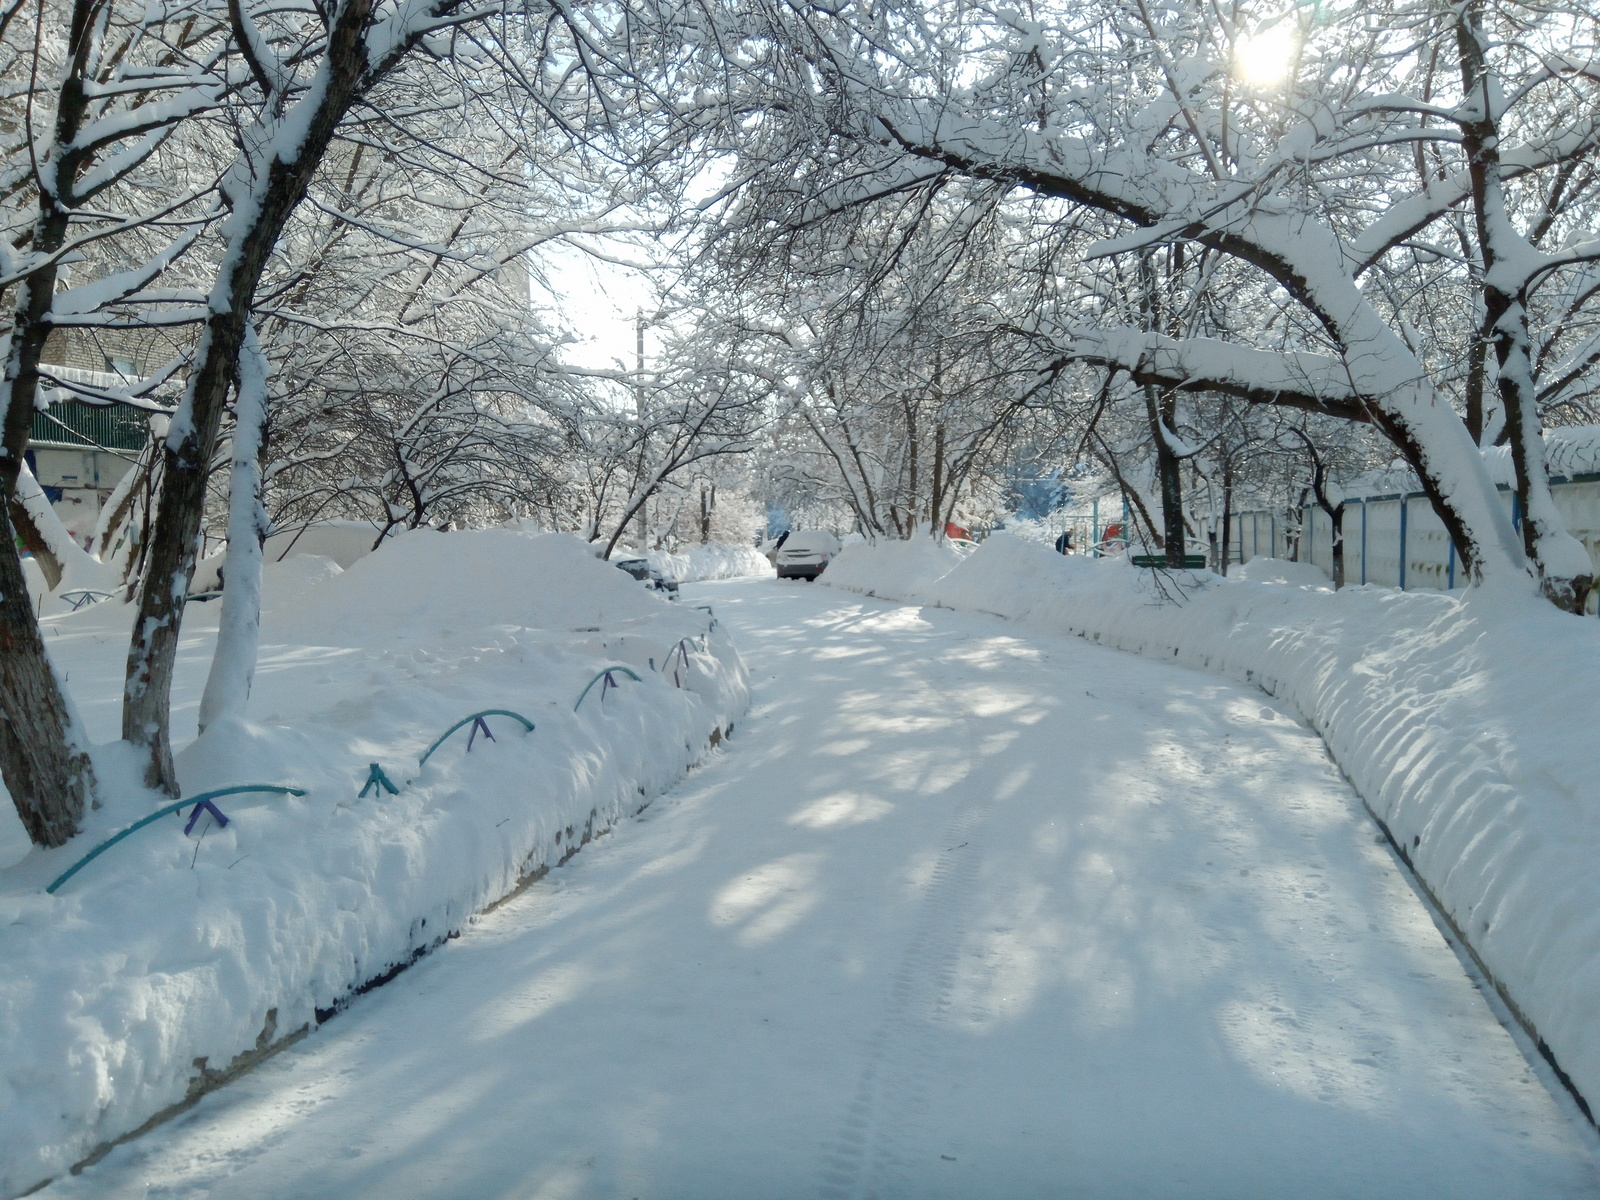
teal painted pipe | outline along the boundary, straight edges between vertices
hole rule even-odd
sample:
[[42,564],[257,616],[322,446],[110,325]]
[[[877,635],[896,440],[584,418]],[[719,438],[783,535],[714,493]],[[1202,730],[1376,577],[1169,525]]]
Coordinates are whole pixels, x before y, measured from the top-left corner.
[[637,682],[642,682],[642,678],[631,669],[625,666],[618,665],[603,669],[586,685],[574,706],[574,712],[578,711],[584,699],[596,683],[609,676],[612,672],[619,671],[624,673]]
[[522,715],[511,710],[483,710],[483,711],[471,714],[454,724],[439,737],[419,759],[419,769],[450,735],[468,724],[490,715],[503,715],[521,722],[526,732],[534,732],[535,724]]
[[54,894],[57,889],[87,864],[111,847],[139,829],[166,815],[174,813],[191,804],[197,805],[221,796],[244,793],[265,792],[302,796],[306,794],[304,790],[280,785],[238,785],[208,792],[167,805],[150,814],[101,843],[75,863],[45,889],[48,894]]

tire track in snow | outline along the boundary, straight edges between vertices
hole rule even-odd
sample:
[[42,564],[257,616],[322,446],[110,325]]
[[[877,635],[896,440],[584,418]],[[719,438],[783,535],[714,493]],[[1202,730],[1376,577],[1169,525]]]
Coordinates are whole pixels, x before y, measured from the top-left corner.
[[938,1152],[925,1121],[932,1063],[939,1043],[939,1027],[948,1013],[966,931],[960,915],[983,857],[987,828],[996,799],[992,790],[977,791],[969,784],[978,735],[957,687],[928,681],[925,668],[933,664],[925,659],[917,673],[922,682],[921,696],[946,715],[960,715],[964,730],[961,775],[951,786],[960,793],[957,810],[945,826],[938,854],[924,884],[908,943],[891,977],[881,1022],[865,1042],[865,1062],[831,1153],[825,1158],[819,1195],[824,1200],[882,1200],[906,1194],[903,1179],[912,1154],[926,1157]]

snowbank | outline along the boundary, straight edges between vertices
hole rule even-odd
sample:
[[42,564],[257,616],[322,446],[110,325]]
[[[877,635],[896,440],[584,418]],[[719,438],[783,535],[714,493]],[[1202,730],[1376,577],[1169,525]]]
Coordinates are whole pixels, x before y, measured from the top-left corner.
[[330,558],[346,569],[371,552],[380,530],[369,522],[348,520],[325,520],[275,533],[268,538],[264,547],[264,556],[267,561],[291,561],[298,556],[316,556]]
[[[178,754],[184,795],[242,782],[293,783],[304,797],[258,794],[219,798],[226,828],[205,814],[186,838],[188,810],[143,829],[95,860],[52,896],[41,889],[95,844],[163,803],[138,785],[124,745],[103,743],[95,754],[108,799],[68,847],[26,853],[0,879],[0,1196],[14,1196],[221,1078],[234,1065],[327,1018],[364,986],[411,962],[486,907],[672,785],[729,730],[748,702],[744,670],[736,651],[703,611],[658,599],[570,536],[481,531],[402,536],[343,572],[328,558],[303,557],[267,567],[261,662],[248,720],[215,724]],[[131,610],[110,601],[52,621],[52,649],[71,679],[115,679]],[[529,734],[510,716],[486,718],[493,740],[462,727],[419,769],[419,756],[454,722],[480,709],[510,709],[535,723]],[[212,605],[190,607],[180,659],[203,663],[217,616]],[[401,791],[359,795],[373,761]],[[204,671],[180,672],[178,711],[188,711]],[[91,734],[105,737],[113,704],[86,705]],[[619,672],[573,704],[604,666],[626,663],[641,681]]]
[[963,560],[964,553],[946,540],[917,536],[905,541],[863,542],[847,546],[828,565],[821,579],[830,586],[866,594],[906,599],[928,599],[927,590]]
[[681,583],[758,576],[772,576],[776,573],[771,563],[754,546],[719,543],[688,546],[684,553],[672,554],[655,550],[648,555],[649,560],[664,577]]
[[1313,564],[1260,556],[1245,563],[1230,566],[1228,579],[1239,582],[1278,584],[1332,590],[1329,576],[1320,568]]
[[394,537],[281,615],[305,639],[343,645],[349,638],[364,639],[378,630],[390,636],[431,637],[442,631],[481,629],[507,624],[538,628],[579,630],[658,613],[663,602],[613,564],[599,560],[579,538],[562,534],[530,535],[502,528],[455,533],[419,529]]
[[[1600,823],[1593,818],[1593,781],[1600,776],[1600,748],[1586,726],[1600,706],[1600,622],[1564,615],[1529,597],[1476,592],[1430,593],[1368,587],[1331,591],[1220,579],[1208,574],[1142,572],[1120,560],[1062,556],[999,534],[934,584],[918,583],[919,598],[953,608],[984,611],[1115,647],[1222,672],[1296,704],[1521,1018],[1591,1103],[1600,1097],[1600,881]],[[905,572],[892,554],[853,563],[853,583],[876,591],[894,597]]]

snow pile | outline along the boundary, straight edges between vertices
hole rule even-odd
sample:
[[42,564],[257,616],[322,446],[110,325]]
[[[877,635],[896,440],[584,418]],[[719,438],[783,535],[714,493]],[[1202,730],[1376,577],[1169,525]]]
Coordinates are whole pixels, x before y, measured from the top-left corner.
[[1233,581],[1309,587],[1331,590],[1330,578],[1319,566],[1289,560],[1259,556],[1246,563],[1230,566],[1229,577]]
[[581,539],[563,534],[531,535],[504,529],[485,529],[465,532],[411,531],[391,539],[283,615],[306,637],[332,644],[380,630],[389,635],[433,636],[433,632],[485,628],[503,624],[559,629],[588,629],[609,622],[646,616],[659,611],[661,601],[615,565],[598,559]]
[[962,561],[966,553],[943,539],[917,536],[905,541],[863,542],[847,546],[827,566],[821,580],[833,587],[866,594],[908,599],[930,599],[926,591]]
[[[1297,705],[1520,1016],[1546,1045],[1582,1095],[1600,1102],[1600,875],[1600,824],[1593,820],[1591,795],[1600,770],[1600,746],[1581,732],[1586,715],[1600,709],[1600,623],[1559,613],[1529,596],[1477,591],[1438,593],[1363,587],[1336,592],[1220,579],[1208,574],[1140,571],[1121,560],[1058,555],[999,534],[933,585],[920,584],[920,599],[953,608],[985,611],[1114,647],[1220,671]],[[892,596],[904,572],[896,557],[884,556],[874,591]],[[863,588],[873,580],[873,562],[863,555],[852,576]]]
[[[304,797],[262,794],[219,797],[225,828],[204,813],[186,838],[189,810],[140,830],[92,862],[52,896],[41,889],[91,848],[165,802],[141,788],[116,732],[114,690],[132,611],[115,602],[50,620],[52,649],[82,701],[107,799],[81,836],[60,850],[27,852],[0,879],[0,1196],[14,1196],[183,1099],[240,1060],[332,1015],[360,987],[410,962],[484,908],[667,788],[728,731],[748,703],[744,670],[736,651],[703,611],[659,599],[569,536],[484,531],[402,536],[343,573],[327,558],[306,557],[267,567],[261,660],[248,721],[218,722],[177,757],[184,795],[243,782],[295,784]],[[193,605],[186,621],[174,711],[191,722],[218,606]],[[481,709],[507,709],[535,723],[530,734],[511,716],[487,716],[489,733],[462,727],[419,769],[419,758],[454,722]],[[401,791],[361,791],[374,761]],[[631,668],[593,684],[576,712],[577,697],[610,664]]]
[[667,579],[682,583],[759,576],[771,576],[775,574],[772,564],[753,545],[712,543],[688,546],[682,553],[672,554],[662,551],[653,551],[648,556],[651,563]]
[[289,561],[298,556],[318,556],[331,558],[342,567],[347,568],[372,551],[381,531],[369,522],[349,520],[323,520],[304,526],[291,527],[269,536],[264,547],[266,561]]

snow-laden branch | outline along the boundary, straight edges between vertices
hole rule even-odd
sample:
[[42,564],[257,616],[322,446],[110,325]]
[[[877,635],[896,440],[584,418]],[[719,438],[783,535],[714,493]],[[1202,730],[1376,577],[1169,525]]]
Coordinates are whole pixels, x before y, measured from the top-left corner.
[[1095,365],[1126,373],[1134,382],[1172,390],[1221,393],[1264,404],[1298,408],[1360,422],[1371,420],[1365,401],[1353,388],[1345,365],[1335,358],[1302,351],[1270,352],[1209,338],[1178,339],[1128,328],[1103,329],[1083,327],[1052,338],[1059,349],[1052,370],[1071,362]]

